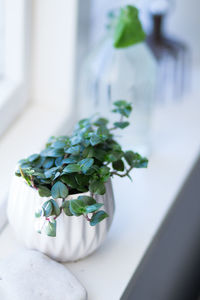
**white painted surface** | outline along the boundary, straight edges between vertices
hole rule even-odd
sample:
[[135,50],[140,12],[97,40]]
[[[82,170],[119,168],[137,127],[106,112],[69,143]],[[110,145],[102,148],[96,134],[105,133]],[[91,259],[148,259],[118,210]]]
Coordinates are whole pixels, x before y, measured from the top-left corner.
[[32,43],[31,81],[30,88],[30,94],[32,99],[37,103],[66,110],[73,106],[73,99],[74,83],[74,72],[76,53],[76,41],[77,19],[77,0],[70,1],[68,0],[42,0],[44,1],[34,0],[32,8],[33,18]]
[[[73,105],[74,80],[74,71],[76,52],[76,41],[77,37],[76,33],[77,13],[77,0],[72,1],[60,0],[46,0],[42,1],[34,0],[4,0],[5,8],[4,13],[4,58],[4,70],[0,83],[0,117],[1,121],[0,130],[0,135],[5,130],[22,110],[27,102],[31,100],[37,105],[49,107],[47,109],[65,111],[66,115]],[[1,58],[0,60],[0,74],[1,72]],[[0,48],[0,57],[3,54]],[[1,37],[2,33],[0,33],[0,42],[2,41]]]
[[0,0],[0,79],[1,79],[3,74],[4,68],[4,33],[5,29],[4,24],[5,26],[4,21],[4,17],[3,19],[4,11],[4,0]]
[[[196,92],[182,102],[166,107],[160,107],[156,109],[153,133],[153,141],[154,148],[150,160],[149,168],[146,170],[135,170],[132,183],[127,179],[121,180],[117,178],[114,182],[114,191],[116,202],[116,213],[112,227],[107,239],[101,248],[89,257],[78,262],[67,264],[66,265],[75,275],[87,289],[89,296],[88,300],[118,300],[122,294],[130,278],[137,267],[164,217],[172,204],[184,181],[187,177],[199,153],[200,147],[200,133],[199,135],[200,121],[199,115],[200,107],[200,103],[198,97],[198,92]],[[22,247],[16,241],[10,226],[7,226],[0,236],[0,259]]]
[[[3,73],[0,82],[0,117],[1,121],[0,130],[0,136],[16,118],[18,114],[22,112],[25,105],[29,100],[27,95],[28,85],[28,73],[27,71],[28,67],[29,53],[30,23],[30,0],[19,0],[15,1],[11,0],[7,0],[3,2],[3,23],[4,21],[3,53],[0,53],[1,57],[3,54]],[[0,42],[2,42],[1,36],[0,38]]]

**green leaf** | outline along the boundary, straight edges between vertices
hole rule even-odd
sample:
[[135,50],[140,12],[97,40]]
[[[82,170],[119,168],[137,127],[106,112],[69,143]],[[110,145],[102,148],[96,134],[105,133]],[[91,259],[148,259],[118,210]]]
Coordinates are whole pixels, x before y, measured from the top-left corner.
[[124,153],[121,151],[112,151],[111,153],[106,156],[106,160],[109,162],[113,162],[119,160],[120,160]]
[[118,160],[114,162],[113,161],[112,165],[115,170],[120,171],[124,171],[124,164],[122,160]]
[[90,169],[94,162],[94,159],[92,158],[88,158],[84,159],[77,163],[80,165],[81,169],[81,170],[84,174]]
[[74,137],[70,138],[70,142],[72,146],[79,144],[82,140],[81,136],[72,136]]
[[28,157],[28,160],[29,162],[33,162],[39,158],[41,156],[38,154],[32,154],[32,155]]
[[82,143],[84,147],[88,147],[90,144],[90,140],[88,139],[84,139],[82,142]]
[[[114,104],[116,108],[112,110],[112,112],[116,113],[120,113],[119,114],[128,118],[130,115],[132,111],[132,104],[127,102],[123,100],[119,100],[119,101],[114,102]],[[122,122],[118,122],[116,123],[120,123]]]
[[97,131],[97,135],[98,135],[104,140],[106,140],[108,138],[109,134],[109,130],[104,126],[100,126]]
[[76,216],[79,216],[85,213],[86,213],[86,206],[85,202],[81,200],[76,199],[74,200],[70,200],[70,204],[69,207],[72,214]]
[[49,200],[45,202],[42,206],[42,207],[44,211],[44,216],[47,217],[51,216],[52,215],[53,207],[51,200]]
[[45,160],[45,157],[40,156],[40,157],[31,164],[35,166],[33,167],[39,169],[42,167]]
[[42,207],[39,208],[39,210],[38,208],[36,212],[35,210],[35,217],[38,218],[39,218],[44,215],[44,211]]
[[94,125],[99,126],[106,126],[107,125],[109,121],[107,119],[103,118],[101,118],[97,119],[94,123]]
[[60,177],[61,173],[60,172],[56,172],[55,176],[53,178],[54,181]]
[[110,173],[110,168],[106,166],[102,166],[99,171],[100,175],[104,175],[102,176],[107,175]]
[[113,105],[119,108],[123,108],[124,107],[129,103],[125,100],[118,100],[114,102]]
[[134,163],[134,167],[137,168],[147,168],[148,166],[148,159],[146,158],[141,158],[140,161]]
[[93,198],[89,196],[79,196],[78,199],[79,200],[83,201],[86,205],[91,205],[96,204],[96,200]]
[[88,185],[89,181],[89,180],[88,176],[86,176],[82,174],[75,174],[75,178],[77,182],[77,183],[79,186],[83,186]]
[[101,203],[95,203],[95,204],[87,206],[86,209],[86,213],[92,213],[96,211],[102,207],[104,205]]
[[88,147],[86,148],[85,148],[82,155],[84,155],[82,156],[86,158],[87,156],[89,158],[94,156],[95,155],[95,151],[93,147]]
[[66,185],[72,188],[76,189],[78,185],[76,179],[75,181],[75,177],[71,174],[69,175],[62,175],[61,178],[60,178],[63,183],[68,184]]
[[17,170],[16,169],[15,174],[17,177],[21,177],[21,174],[19,170]]
[[108,217],[108,214],[105,212],[101,210],[102,211],[99,211],[92,216],[90,223],[91,226],[95,226],[96,225],[104,219]]
[[114,126],[118,128],[123,129],[130,125],[130,123],[128,122],[116,122],[115,121]]
[[116,142],[112,141],[112,144],[109,145],[112,147],[112,151],[115,151],[123,153],[122,150],[121,146]]
[[68,158],[63,159],[62,164],[69,164],[76,163],[78,161],[77,158],[78,157],[71,156]]
[[90,122],[90,119],[81,119],[78,123],[79,127],[82,128],[86,127]]
[[48,236],[55,237],[56,237],[56,220],[51,220],[53,221],[46,221],[44,227],[45,232]]
[[22,170],[26,169],[31,168],[31,163],[24,163],[20,165],[21,169],[24,169]]
[[128,5],[121,9],[120,14],[117,18],[116,23],[114,30],[114,47],[117,48],[122,48],[130,46],[140,42],[144,41],[145,37],[145,34],[142,27],[138,14],[138,10],[135,6]]
[[54,200],[52,199],[50,200],[52,204],[52,214],[58,216],[60,213],[60,209],[58,203]]
[[73,146],[69,148],[66,150],[65,151],[66,153],[75,155],[79,154],[79,153],[81,149],[80,145],[76,145],[78,146]]
[[54,199],[61,198],[66,198],[68,195],[68,189],[65,184],[60,181],[58,181],[52,186],[51,190],[51,194]]
[[73,215],[70,210],[69,205],[70,205],[70,201],[64,201],[62,205],[63,210],[66,215],[69,216],[73,216]]
[[148,164],[148,159],[144,157],[143,157],[137,153],[134,153],[134,155],[133,164],[134,168],[147,168]]
[[51,191],[45,186],[40,185],[38,188],[39,195],[42,197],[47,197],[51,196]]
[[28,159],[22,159],[18,161],[18,163],[21,167],[21,165],[28,162],[29,164]]
[[45,171],[44,174],[46,178],[51,178],[54,174],[55,176],[56,171],[60,168],[58,167],[54,167],[52,168],[51,168]]
[[106,192],[104,183],[100,181],[92,181],[89,186],[89,189],[92,193],[97,194],[103,195]]
[[134,165],[134,167],[137,168],[147,168],[148,166],[148,159],[144,158],[140,159],[142,160],[136,162],[135,160]]
[[124,154],[125,159],[130,166],[134,165],[133,164],[133,162],[135,155],[133,151],[126,151]]
[[94,146],[101,143],[102,141],[101,137],[98,135],[94,133],[93,133],[90,139],[90,142],[92,146]]
[[37,178],[38,181],[42,184],[47,185],[45,186],[49,185],[47,186],[51,185],[51,179],[49,179]]
[[81,171],[81,169],[80,165],[76,164],[70,164],[63,169],[63,173],[74,173],[75,172],[76,173]]
[[112,110],[113,112],[118,113],[123,116],[127,117],[128,118],[129,117],[132,110],[132,108],[130,107],[126,108],[128,107],[124,108],[120,108]]
[[49,157],[59,157],[64,155],[64,149],[48,148],[44,150],[44,152],[43,150],[41,154],[44,156]]
[[57,157],[55,161],[55,165],[58,167],[62,165],[63,157],[61,156],[62,157]]
[[148,164],[148,159],[139,155],[138,153],[134,153],[133,151],[126,151],[124,154],[124,156],[126,160],[129,165],[134,167],[135,168],[147,168]]
[[58,141],[54,142],[51,146],[54,148],[59,149],[63,149],[66,145],[67,144],[63,141]]
[[108,153],[104,150],[100,149],[95,149],[94,153],[94,157],[99,160],[102,161],[104,161],[107,154]]
[[54,158],[47,157],[44,162],[43,165],[43,166],[45,169],[49,169],[53,166],[54,162]]

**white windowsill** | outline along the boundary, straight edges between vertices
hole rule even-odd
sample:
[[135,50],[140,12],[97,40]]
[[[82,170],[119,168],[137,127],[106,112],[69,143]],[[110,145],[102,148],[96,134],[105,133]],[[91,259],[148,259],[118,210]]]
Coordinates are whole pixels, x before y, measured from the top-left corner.
[[0,137],[8,127],[16,118],[19,114],[21,112],[22,112],[26,104],[27,100],[26,89],[23,83],[19,81],[15,81],[5,77],[0,80],[0,118],[1,122],[0,131]]
[[[155,115],[153,153],[150,158],[149,168],[145,170],[136,170],[133,175],[133,184],[127,179],[121,180],[117,178],[114,181],[114,191],[116,202],[116,213],[111,230],[103,246],[91,256],[76,263],[65,264],[79,279],[87,289],[89,296],[88,300],[118,300],[122,294],[133,273],[136,269],[149,245],[190,171],[199,154],[200,146],[200,137],[199,133],[200,123],[199,113],[200,105],[197,92],[178,104],[171,106],[158,108]],[[45,142],[46,138],[54,132],[56,127],[60,126],[60,120],[64,118],[62,111],[49,110],[43,118],[39,121],[45,112],[45,108],[31,107],[27,113],[5,137],[0,149],[0,157],[5,156],[2,168],[7,171],[0,178],[0,189],[5,187],[1,184],[1,179],[8,185],[11,171],[17,159],[35,151]],[[0,236],[0,260],[22,246],[15,239],[11,227],[7,225]],[[20,131],[23,137],[17,136]]]
[[8,98],[16,91],[20,84],[11,80],[7,79],[3,77],[1,78],[0,79],[0,108],[4,105],[7,99]]

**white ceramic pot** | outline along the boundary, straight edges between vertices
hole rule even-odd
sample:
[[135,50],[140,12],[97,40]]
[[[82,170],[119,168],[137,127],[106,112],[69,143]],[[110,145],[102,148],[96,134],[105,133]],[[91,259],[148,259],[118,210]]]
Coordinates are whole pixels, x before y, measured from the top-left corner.
[[[8,206],[7,212],[9,221],[16,235],[17,239],[23,242],[25,246],[31,249],[36,249],[46,254],[52,258],[62,262],[71,261],[75,261],[89,255],[99,247],[103,241],[111,225],[114,213],[114,200],[111,181],[109,180],[106,184],[106,194],[102,196],[95,196],[96,201],[104,204],[103,208],[109,215],[109,217],[105,219],[95,226],[90,226],[83,216],[77,217],[75,216],[69,217],[62,213],[57,220],[57,232],[56,237],[50,237],[43,234],[39,234],[35,229],[35,222],[36,220],[35,215],[36,208],[49,198],[40,197],[37,191],[29,187],[21,178],[14,176],[9,193]],[[89,195],[89,192],[83,194]],[[77,197],[73,194],[73,198]]]

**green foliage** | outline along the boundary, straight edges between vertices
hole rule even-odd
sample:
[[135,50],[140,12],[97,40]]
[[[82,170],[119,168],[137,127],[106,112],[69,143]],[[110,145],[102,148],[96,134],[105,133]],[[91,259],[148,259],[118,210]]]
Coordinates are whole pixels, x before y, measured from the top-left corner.
[[87,172],[92,166],[94,162],[94,159],[92,158],[86,158],[82,160],[78,163],[80,165],[82,173],[86,174]]
[[69,192],[68,193],[68,189],[66,185],[60,181],[58,181],[52,186],[51,190],[51,194],[54,199],[61,198],[65,198],[67,197]]
[[115,13],[114,12],[109,16],[111,21],[109,27],[112,30],[113,34],[113,46],[116,48],[123,48],[128,47],[140,42],[144,41],[146,36],[143,30],[142,25],[139,18],[139,12],[137,8],[134,6],[128,5],[126,6],[121,8],[119,12]]
[[54,220],[49,221],[49,220],[46,221],[44,226],[44,230],[47,235],[51,237],[56,237],[56,220],[52,219]]
[[67,165],[63,170],[63,173],[76,173],[81,171],[81,169],[80,165],[76,164],[71,164]]
[[[129,122],[122,120],[129,117],[132,110],[131,104],[123,100],[120,100],[113,103],[114,107],[112,112],[119,115],[119,122],[115,122],[113,126],[109,126],[109,121],[104,118],[93,118],[80,120],[76,126],[74,131],[70,137],[66,136],[52,137],[47,142],[45,149],[38,154],[34,154],[25,159],[19,160],[19,169],[15,172],[16,176],[23,178],[29,186],[35,189],[41,197],[48,197],[35,213],[35,217],[40,221],[44,220],[44,224],[39,231],[43,232],[52,237],[56,236],[56,220],[63,211],[66,216],[82,216],[93,226],[97,224],[109,216],[101,209],[104,203],[97,203],[95,195],[102,195],[106,193],[105,183],[115,175],[122,177],[128,176],[130,179],[130,171],[134,168],[146,168],[149,160],[132,151],[124,151],[120,145],[115,139],[114,131],[123,129],[129,125]],[[84,195],[85,192],[91,193],[88,196]],[[69,200],[68,195],[74,198]],[[83,194],[78,197],[77,194]]]
[[128,122],[116,122],[115,121],[114,126],[121,129],[127,128],[125,127],[129,126],[130,123]]
[[102,211],[99,211],[93,215],[90,221],[90,225],[93,226],[95,226],[96,225],[104,219],[108,217],[108,214],[105,212],[101,210]]
[[98,180],[92,180],[89,186],[89,191],[90,189],[91,193],[102,195],[105,194],[105,187],[104,183]]
[[70,210],[69,205],[70,205],[70,201],[64,201],[62,205],[62,208],[64,212],[67,216],[73,216],[73,215]]
[[[121,114],[120,115],[128,118],[130,115],[132,111],[132,107],[130,103],[127,103],[127,102],[123,100],[119,100],[114,103],[115,108],[112,111],[112,112],[117,113]],[[122,129],[128,126],[129,124],[129,122],[121,122],[123,121],[114,123],[115,126],[120,128]]]
[[38,188],[38,192],[41,197],[49,197],[51,195],[51,191],[45,186],[39,186]]

